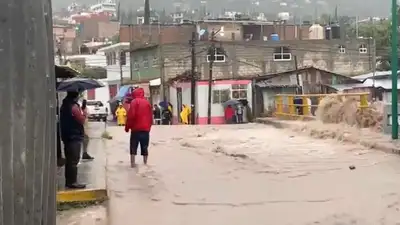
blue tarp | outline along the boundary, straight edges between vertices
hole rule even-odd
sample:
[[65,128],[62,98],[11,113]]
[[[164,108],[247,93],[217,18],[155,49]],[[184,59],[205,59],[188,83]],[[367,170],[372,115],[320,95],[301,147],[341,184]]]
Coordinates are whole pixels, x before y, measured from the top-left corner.
[[117,94],[114,98],[110,100],[110,102],[121,101],[126,95],[132,87],[131,85],[124,85],[126,86],[122,86],[119,90]]

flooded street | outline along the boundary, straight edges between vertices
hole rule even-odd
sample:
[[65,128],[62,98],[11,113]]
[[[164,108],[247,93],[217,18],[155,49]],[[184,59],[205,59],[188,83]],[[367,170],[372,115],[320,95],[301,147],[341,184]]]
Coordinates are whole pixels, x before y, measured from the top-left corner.
[[341,144],[336,141],[315,139],[286,130],[282,130],[259,124],[247,124],[245,125],[199,126],[155,126],[151,133],[151,143],[149,161],[149,166],[143,166],[140,159],[138,168],[133,169],[129,167],[129,134],[125,133],[121,127],[109,127],[108,130],[113,137],[106,145],[108,170],[107,174],[110,199],[109,218],[111,225],[142,224],[165,225],[198,225],[202,224],[219,225],[223,224],[238,225],[263,225],[267,224],[282,225],[317,224],[332,225],[336,224],[389,225],[400,224],[400,160],[398,156],[367,149],[359,145]]

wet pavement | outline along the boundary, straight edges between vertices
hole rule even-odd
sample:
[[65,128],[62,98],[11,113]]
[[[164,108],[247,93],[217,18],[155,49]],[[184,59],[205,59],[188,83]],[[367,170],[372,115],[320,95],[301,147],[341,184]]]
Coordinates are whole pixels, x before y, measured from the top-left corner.
[[314,139],[301,133],[258,124],[244,125],[198,126],[157,126],[151,131],[150,165],[144,166],[140,162],[138,168],[133,169],[129,167],[128,134],[120,127],[107,128],[114,139],[105,143],[108,164],[107,169],[108,187],[110,195],[109,219],[111,225],[149,224],[156,225],[201,225],[205,224],[214,225],[228,224],[233,225],[263,225],[267,224],[280,225],[322,224],[327,225],[341,224],[384,225],[393,225],[400,224],[400,158],[395,155],[367,149],[360,145],[339,142],[335,140]]
[[[105,128],[104,123],[98,122],[94,122],[89,124],[89,132],[90,140],[89,144],[88,149],[89,154],[96,158],[94,160],[88,161],[82,159],[78,167],[78,181],[82,183],[87,184],[87,189],[104,189],[106,186],[106,156],[104,140],[101,139],[101,135]],[[65,190],[64,167],[63,167],[58,170],[57,184],[59,190]]]
[[59,225],[108,225],[107,218],[107,206],[105,205],[97,205],[99,206],[94,206],[83,209],[74,209],[66,211],[59,212],[58,211],[56,224]]

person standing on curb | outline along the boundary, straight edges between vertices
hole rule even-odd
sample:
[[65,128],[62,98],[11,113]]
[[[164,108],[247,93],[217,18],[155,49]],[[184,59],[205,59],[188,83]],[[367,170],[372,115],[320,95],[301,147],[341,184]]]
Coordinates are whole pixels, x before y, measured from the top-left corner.
[[141,153],[143,157],[143,163],[147,165],[148,155],[148,151],[151,127],[153,123],[153,112],[151,104],[144,98],[144,91],[142,88],[138,88],[133,91],[133,99],[128,110],[127,119],[125,127],[125,132],[131,132],[130,139],[130,160],[132,168],[136,166],[135,157],[137,154],[137,149],[140,143]]
[[82,112],[86,119],[85,121],[84,128],[84,135],[83,146],[83,150],[82,159],[87,160],[93,160],[94,158],[88,154],[88,147],[90,139],[90,138],[88,135],[88,116],[87,105],[87,101],[85,98],[82,102],[82,107],[81,105]]
[[77,189],[81,189],[86,188],[86,185],[78,183],[77,178],[78,168],[77,166],[80,160],[81,151],[82,145],[84,138],[84,125],[86,121],[86,118],[81,109],[78,103],[79,96],[79,92],[68,92],[66,97],[64,99],[62,105],[60,109],[60,118],[61,138],[64,144],[64,152],[66,160],[65,165],[65,186],[68,188]]

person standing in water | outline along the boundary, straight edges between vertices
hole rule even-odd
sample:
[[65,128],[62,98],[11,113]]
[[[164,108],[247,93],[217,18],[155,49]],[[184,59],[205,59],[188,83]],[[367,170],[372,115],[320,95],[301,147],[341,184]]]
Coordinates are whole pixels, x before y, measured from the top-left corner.
[[86,119],[85,118],[84,129],[84,135],[83,146],[83,150],[82,159],[89,160],[93,160],[94,158],[88,154],[88,147],[90,139],[90,138],[88,134],[89,127],[88,126],[88,118],[87,101],[85,98],[82,102],[81,110]]
[[125,109],[121,103],[119,103],[119,104],[116,111],[117,122],[118,126],[125,126],[126,122],[126,119],[127,113]]
[[244,109],[242,104],[238,104],[236,109],[236,113],[237,123],[239,124],[243,123],[243,119]]
[[137,154],[137,149],[140,143],[141,153],[143,160],[144,164],[147,164],[148,158],[148,152],[150,133],[151,127],[153,123],[153,113],[151,104],[144,98],[144,91],[142,88],[138,88],[133,91],[133,99],[130,105],[127,116],[127,121],[125,127],[125,132],[131,132],[130,139],[130,156],[131,168],[136,166],[135,158]]

